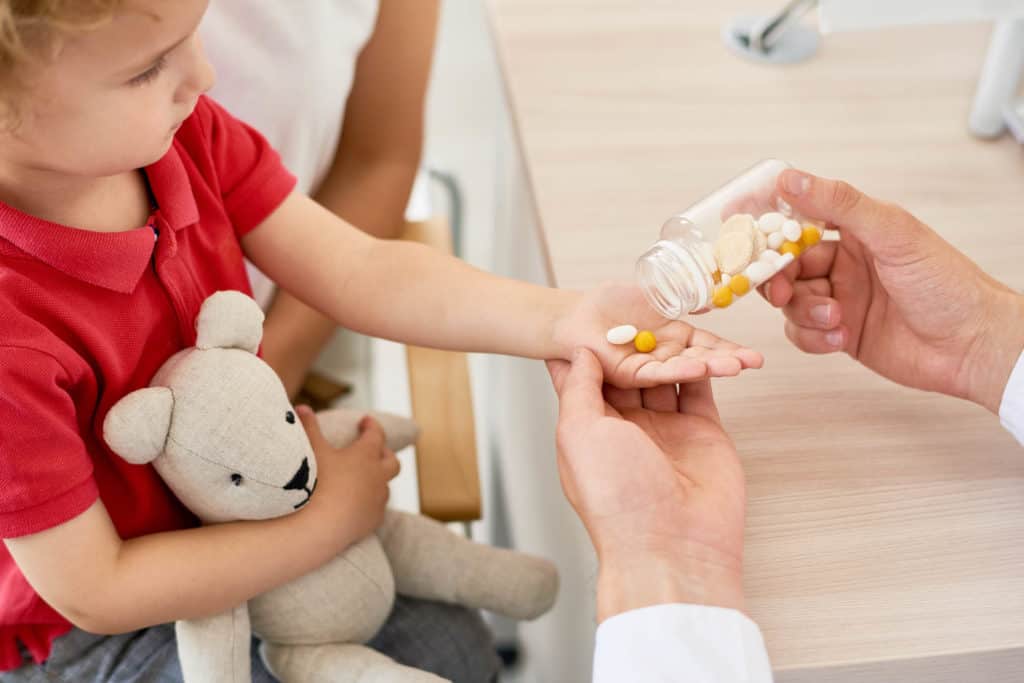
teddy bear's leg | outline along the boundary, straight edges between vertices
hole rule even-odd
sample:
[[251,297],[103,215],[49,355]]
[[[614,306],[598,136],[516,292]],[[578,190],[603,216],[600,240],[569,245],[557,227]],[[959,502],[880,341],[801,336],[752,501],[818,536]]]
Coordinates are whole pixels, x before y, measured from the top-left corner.
[[446,680],[428,672],[404,666],[371,648],[363,645],[334,643],[318,645],[281,645],[264,642],[262,648],[263,657],[271,672],[283,683],[442,683]]
[[175,632],[179,659],[185,683],[251,683],[251,629],[247,604],[209,618],[177,621],[175,625]]
[[552,606],[557,592],[558,576],[554,565],[543,559],[508,550],[475,543],[452,533],[442,524],[422,516],[389,510],[378,533],[392,566],[397,592],[414,597],[436,600],[490,610],[518,619],[533,619],[543,614]]

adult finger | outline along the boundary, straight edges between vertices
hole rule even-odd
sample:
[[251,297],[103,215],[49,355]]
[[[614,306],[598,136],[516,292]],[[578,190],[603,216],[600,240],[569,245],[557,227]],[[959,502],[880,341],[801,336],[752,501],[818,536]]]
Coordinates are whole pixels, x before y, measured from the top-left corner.
[[788,319],[785,324],[785,334],[796,347],[805,352],[809,353],[822,354],[838,352],[844,349],[849,339],[849,330],[842,324],[830,330],[825,330],[805,327],[801,327]]
[[559,399],[559,423],[596,419],[604,415],[604,398],[602,393],[603,373],[600,363],[589,349],[581,348],[576,351],[570,367],[563,377],[557,390]]
[[873,250],[885,248],[892,245],[902,245],[914,240],[924,229],[923,225],[909,213],[897,206],[874,199],[844,181],[822,178],[801,171],[787,170],[780,174],[777,185],[782,197],[797,211],[805,216],[824,220],[836,226],[844,236],[851,235]]
[[720,424],[720,417],[714,399],[710,380],[680,385],[678,399],[678,412],[703,417],[713,420],[716,424]]

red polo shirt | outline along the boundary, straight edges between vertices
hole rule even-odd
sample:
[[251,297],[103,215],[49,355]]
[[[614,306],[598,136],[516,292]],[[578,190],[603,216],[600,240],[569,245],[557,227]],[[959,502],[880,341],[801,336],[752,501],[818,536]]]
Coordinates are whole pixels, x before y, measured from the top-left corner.
[[[167,357],[195,342],[195,317],[204,298],[219,290],[250,291],[238,239],[265,219],[292,191],[295,181],[263,138],[205,97],[176,135],[170,151],[145,171],[158,206],[148,226],[118,233],[98,233],[41,221],[0,203],[0,538],[34,534],[80,515],[99,497],[104,503],[122,539],[195,525],[195,520],[164,485],[152,467],[130,465],[112,453],[102,440],[102,422],[111,405],[129,392],[145,386]],[[70,629],[70,624],[45,603],[24,579],[4,545],[0,543],[0,671],[20,666],[19,640],[39,662],[47,658],[52,640]]]

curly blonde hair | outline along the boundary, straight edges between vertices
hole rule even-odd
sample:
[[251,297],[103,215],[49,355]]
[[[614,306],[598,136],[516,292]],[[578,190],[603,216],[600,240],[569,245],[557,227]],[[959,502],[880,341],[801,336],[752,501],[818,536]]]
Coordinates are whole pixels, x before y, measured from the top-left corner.
[[60,39],[69,34],[97,27],[112,17],[125,0],[0,0],[0,122],[8,125],[17,120],[18,113],[17,100],[27,85],[19,75],[19,69],[27,63],[52,59],[60,48]]

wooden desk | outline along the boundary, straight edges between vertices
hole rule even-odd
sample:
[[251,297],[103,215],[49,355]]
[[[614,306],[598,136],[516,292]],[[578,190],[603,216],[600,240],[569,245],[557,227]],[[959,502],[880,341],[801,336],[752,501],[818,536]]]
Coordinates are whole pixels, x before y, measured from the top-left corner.
[[[964,123],[991,27],[984,25],[935,26],[827,36],[813,61],[788,67],[767,67],[742,61],[724,49],[720,29],[734,15],[775,9],[780,0],[721,0],[711,3],[662,0],[491,0],[492,23],[552,283],[579,288],[610,278],[630,278],[634,258],[652,242],[663,220],[759,159],[775,156],[823,174],[844,178],[872,193],[907,206],[997,277],[1024,288],[1024,152],[1009,139],[987,144],[969,137]],[[780,680],[957,680],[1018,680],[1024,670],[1024,453],[987,413],[963,402],[895,387],[843,357],[802,356],[785,341],[780,315],[753,297],[734,308],[708,316],[700,323],[767,354],[764,370],[715,384],[723,415],[746,463],[750,500],[747,540],[747,585],[753,615],[763,628]]]

